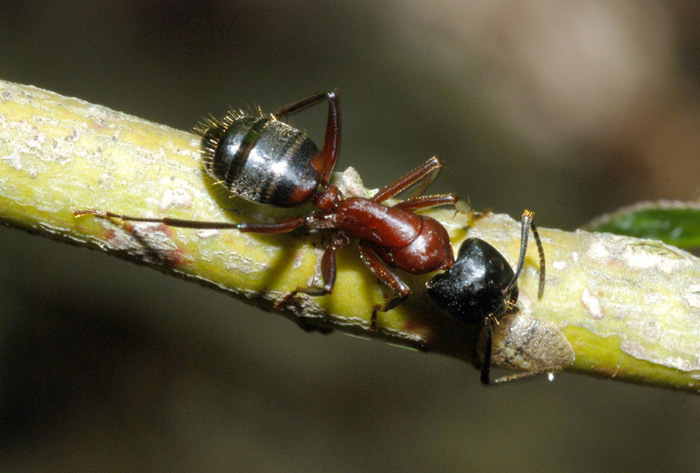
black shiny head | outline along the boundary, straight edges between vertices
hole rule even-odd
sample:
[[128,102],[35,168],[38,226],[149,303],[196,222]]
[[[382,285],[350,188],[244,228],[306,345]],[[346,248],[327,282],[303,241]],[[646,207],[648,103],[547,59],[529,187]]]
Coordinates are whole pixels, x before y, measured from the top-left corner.
[[428,293],[436,305],[455,319],[472,324],[483,323],[486,317],[498,318],[517,302],[518,294],[518,284],[511,284],[514,276],[513,270],[502,254],[486,241],[476,238],[469,238],[462,243],[457,259],[452,267],[443,273],[436,275],[426,283]]
[[486,241],[476,238],[467,239],[461,245],[457,259],[452,267],[430,279],[426,284],[428,294],[439,308],[455,319],[470,324],[484,324],[486,328],[486,344],[481,371],[481,380],[483,384],[490,384],[489,376],[492,345],[492,324],[515,306],[519,295],[517,280],[524,266],[529,232],[531,228],[540,254],[540,276],[538,298],[543,297],[545,278],[545,261],[543,249],[537,229],[533,222],[533,213],[526,210],[521,218],[521,244],[519,260],[515,272],[502,254]]

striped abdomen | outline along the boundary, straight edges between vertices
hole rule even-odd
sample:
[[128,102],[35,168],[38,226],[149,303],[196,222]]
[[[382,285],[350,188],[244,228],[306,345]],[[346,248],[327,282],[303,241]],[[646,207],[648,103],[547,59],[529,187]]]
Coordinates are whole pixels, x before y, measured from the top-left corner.
[[207,173],[222,184],[232,193],[250,201],[282,207],[289,207],[299,205],[309,200],[317,190],[321,177],[322,168],[317,147],[306,134],[284,123],[268,117],[258,117],[240,113],[228,115],[223,121],[212,121],[199,128],[203,138],[204,167]]

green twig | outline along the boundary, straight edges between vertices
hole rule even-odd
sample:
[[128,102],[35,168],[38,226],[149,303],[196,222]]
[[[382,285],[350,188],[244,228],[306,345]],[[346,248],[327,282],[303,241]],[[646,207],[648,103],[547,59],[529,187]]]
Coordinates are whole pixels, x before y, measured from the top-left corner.
[[[75,219],[74,210],[94,208],[138,216],[161,216],[212,221],[274,219],[291,212],[250,204],[218,195],[202,173],[197,136],[32,87],[0,82],[0,222],[67,242],[87,246],[211,286],[271,311],[273,301],[297,287],[314,283],[324,235],[301,234],[266,236],[227,231],[177,229],[155,224],[130,224],[84,217]],[[694,391],[700,389],[700,261],[687,253],[661,243],[617,236],[541,229],[548,265],[545,298],[536,300],[538,271],[536,254],[529,256],[520,283],[519,312],[504,319],[496,329],[493,363],[522,370],[544,372],[566,368],[599,376]],[[352,246],[339,254],[339,272],[334,294],[322,297],[300,296],[298,303],[281,313],[306,325],[318,325],[457,357],[478,364],[479,328],[455,322],[437,311],[423,290],[426,277],[403,275],[415,292],[408,302],[385,314],[379,314],[379,331],[369,332],[370,310],[387,292],[363,265]],[[518,254],[519,224],[506,216],[490,214],[476,220],[471,214],[442,209],[428,212],[446,226],[456,249],[467,234],[488,240],[514,262]],[[359,180],[351,169],[339,176],[346,192],[362,192]]]

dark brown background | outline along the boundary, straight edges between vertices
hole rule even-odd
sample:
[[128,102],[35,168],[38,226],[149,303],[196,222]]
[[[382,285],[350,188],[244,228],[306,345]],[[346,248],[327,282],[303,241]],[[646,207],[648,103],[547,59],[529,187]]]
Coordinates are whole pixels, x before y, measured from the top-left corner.
[[[337,88],[342,99],[343,139],[339,169],[355,165],[370,187],[378,187],[437,153],[447,166],[434,188],[468,197],[473,206],[518,215],[526,207],[536,211],[539,225],[573,229],[599,214],[639,200],[661,198],[697,199],[700,167],[698,2],[606,1],[469,2],[440,0],[391,1],[344,5],[340,2],[143,2],[137,7],[121,2],[3,2],[0,18],[0,78],[49,89],[185,130],[205,115],[258,104],[267,110],[309,93]],[[693,396],[563,374],[553,384],[542,378],[494,389],[480,388],[477,371],[462,363],[339,335],[308,335],[284,319],[252,309],[218,293],[88,251],[0,227],[0,334],[0,468],[17,471],[348,471],[696,471],[700,463],[700,399]],[[298,118],[316,138],[323,132],[325,109]]]

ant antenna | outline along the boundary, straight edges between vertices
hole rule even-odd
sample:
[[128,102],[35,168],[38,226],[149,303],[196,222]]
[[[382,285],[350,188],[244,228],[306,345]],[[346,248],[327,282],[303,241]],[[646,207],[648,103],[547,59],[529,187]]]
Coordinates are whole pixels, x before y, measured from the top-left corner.
[[533,222],[534,212],[525,209],[521,219],[521,243],[519,260],[513,278],[502,292],[505,295],[509,294],[518,280],[524,266],[526,256],[529,233],[531,228],[535,239],[539,254],[540,272],[538,292],[538,300],[543,297],[545,282],[545,258],[543,248],[537,228]]

